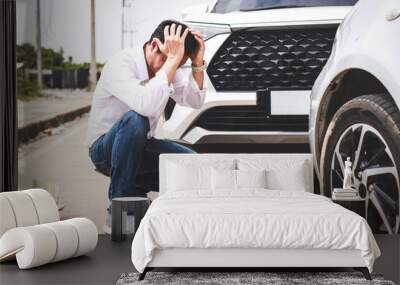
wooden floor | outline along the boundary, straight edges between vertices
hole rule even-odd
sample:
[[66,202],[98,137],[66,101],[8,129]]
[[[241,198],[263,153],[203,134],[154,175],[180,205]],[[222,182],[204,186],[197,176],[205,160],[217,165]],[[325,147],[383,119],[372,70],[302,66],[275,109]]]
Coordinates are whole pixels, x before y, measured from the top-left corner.
[[[38,268],[27,270],[19,270],[15,262],[9,262],[0,265],[0,285],[33,284],[115,284],[122,273],[134,271],[130,256],[131,239],[121,243],[111,242],[108,236],[101,235],[96,250],[87,256],[77,258],[43,266]],[[385,278],[393,281],[398,285],[400,282],[400,236],[377,235],[376,238],[382,252],[382,257],[377,260],[375,266],[375,272],[383,274]]]

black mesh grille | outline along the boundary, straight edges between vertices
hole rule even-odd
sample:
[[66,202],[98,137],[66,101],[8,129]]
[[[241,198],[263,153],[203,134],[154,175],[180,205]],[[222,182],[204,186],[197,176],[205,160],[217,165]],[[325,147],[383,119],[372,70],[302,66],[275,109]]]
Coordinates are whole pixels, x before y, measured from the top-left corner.
[[202,113],[193,125],[198,126],[211,131],[308,131],[308,115],[273,115],[268,117],[265,110],[257,106],[221,106],[212,108]]
[[301,28],[281,30],[255,31],[240,31],[232,33],[217,52],[210,63],[207,72],[214,86],[217,91],[253,91],[270,87],[277,88],[294,87],[311,88],[318,75],[329,58],[337,26],[332,26],[325,28]]

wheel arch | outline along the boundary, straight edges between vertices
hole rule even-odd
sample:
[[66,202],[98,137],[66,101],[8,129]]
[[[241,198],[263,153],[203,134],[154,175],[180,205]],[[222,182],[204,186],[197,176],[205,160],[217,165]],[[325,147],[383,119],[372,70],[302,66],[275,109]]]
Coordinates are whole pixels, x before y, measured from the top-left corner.
[[384,97],[387,97],[393,100],[392,96],[388,90],[378,78],[368,71],[358,68],[354,68],[350,69],[347,69],[341,72],[331,80],[322,97],[321,97],[315,122],[315,141],[316,161],[320,162],[320,155],[323,143],[323,139],[329,124],[337,110],[347,102],[359,96],[374,93]]

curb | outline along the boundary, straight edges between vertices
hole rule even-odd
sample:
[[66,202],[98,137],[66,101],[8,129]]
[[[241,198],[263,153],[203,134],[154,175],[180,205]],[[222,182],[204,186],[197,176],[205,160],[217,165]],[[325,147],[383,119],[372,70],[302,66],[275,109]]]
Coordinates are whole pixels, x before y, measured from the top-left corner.
[[90,111],[91,105],[88,105],[72,111],[67,112],[45,120],[32,123],[28,125],[22,127],[18,129],[18,145],[25,143],[39,135],[43,131],[49,128],[54,128],[60,125],[73,120],[77,117],[84,115]]

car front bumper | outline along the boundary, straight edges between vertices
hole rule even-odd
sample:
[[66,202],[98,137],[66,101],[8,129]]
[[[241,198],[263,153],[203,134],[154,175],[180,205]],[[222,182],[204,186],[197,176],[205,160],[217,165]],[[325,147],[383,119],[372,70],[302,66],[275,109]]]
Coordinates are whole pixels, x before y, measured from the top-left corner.
[[180,106],[175,106],[174,110],[169,120],[163,123],[158,132],[158,136],[164,138],[189,144],[210,143],[308,143],[308,132],[302,131],[241,131],[209,130],[192,124],[204,113],[204,112],[215,107],[228,106],[257,106],[257,96],[255,92],[217,92],[208,92],[202,107],[198,109],[194,109]]
[[233,143],[240,144],[238,143],[249,144],[259,143],[262,144],[266,143],[275,144],[304,144],[308,143],[308,132],[265,132],[261,131],[257,132],[248,132],[240,131],[236,132],[232,131],[209,131],[204,129],[200,127],[195,127],[187,132],[183,138],[182,137],[182,142],[189,144],[216,143]]

